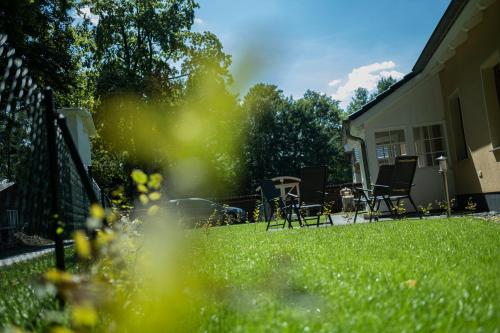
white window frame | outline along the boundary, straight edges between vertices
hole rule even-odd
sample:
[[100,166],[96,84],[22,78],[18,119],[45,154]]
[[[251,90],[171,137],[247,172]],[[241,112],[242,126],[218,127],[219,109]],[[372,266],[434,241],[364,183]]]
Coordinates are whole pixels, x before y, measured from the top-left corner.
[[352,165],[353,179],[353,183],[362,183],[361,159],[361,147],[357,145],[353,147],[352,152]]
[[[403,131],[406,152],[403,156],[408,155],[409,151],[409,138],[406,127],[389,127],[387,128],[383,128],[375,129],[373,132],[374,143],[375,147],[375,158],[378,164],[378,166],[388,164],[394,164],[395,162],[395,157],[399,156],[400,155],[391,156],[389,155],[387,158],[387,162],[382,162],[379,158],[377,154],[377,147],[378,145],[376,135],[377,133]],[[395,144],[391,142],[390,145],[391,145]]]
[[[411,126],[413,145],[414,151],[416,156],[418,156],[418,168],[434,168],[438,166],[438,164],[433,157],[433,164],[428,166],[426,161],[426,165],[423,165],[422,158],[429,154],[432,154],[440,152],[445,154],[442,154],[447,157],[449,156],[448,140],[446,128],[444,122],[424,122],[426,123],[416,124]],[[430,141],[439,139],[443,139],[443,150],[439,151],[433,151],[431,145],[431,151],[429,152],[426,151],[422,153],[419,152],[417,146],[417,141],[420,141],[424,142],[424,149],[426,140],[424,138],[417,140],[415,134],[415,129],[420,128],[427,128],[427,131],[430,127],[438,125],[441,127],[441,137],[437,138],[433,138],[427,139]]]

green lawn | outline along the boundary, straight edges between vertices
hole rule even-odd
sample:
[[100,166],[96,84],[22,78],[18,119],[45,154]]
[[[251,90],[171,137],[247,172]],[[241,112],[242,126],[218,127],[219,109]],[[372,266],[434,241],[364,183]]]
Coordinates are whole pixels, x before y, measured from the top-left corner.
[[[36,283],[42,274],[55,265],[54,254],[48,254],[39,258],[0,269],[0,331],[2,331],[2,327],[6,325],[14,325],[30,331],[35,331],[40,332],[45,330],[50,321],[51,312],[59,309],[59,306],[53,297],[47,296],[40,297],[37,293]],[[71,249],[65,249],[67,267],[71,271],[77,269],[74,258],[74,251]]]
[[[449,219],[407,220],[353,225],[329,228],[310,228],[265,232],[264,225],[243,225],[195,231],[201,241],[195,244],[195,273],[208,287],[206,293],[194,295],[201,303],[201,308],[193,307],[192,321],[200,327],[199,332],[427,332],[499,332],[500,325],[500,224],[476,219]],[[36,298],[28,282],[52,264],[50,257],[0,270],[0,325],[10,322],[35,331],[41,331],[51,317],[43,309],[54,310],[56,306],[54,300]]]
[[209,305],[203,310],[202,331],[217,332],[227,331],[244,332],[278,331],[283,332],[375,332],[379,331],[400,332],[431,331],[446,332],[499,332],[500,325],[500,224],[465,218],[460,219],[408,220],[328,228],[293,229],[267,233],[250,225],[212,229],[199,251],[199,272],[215,287],[206,300]]

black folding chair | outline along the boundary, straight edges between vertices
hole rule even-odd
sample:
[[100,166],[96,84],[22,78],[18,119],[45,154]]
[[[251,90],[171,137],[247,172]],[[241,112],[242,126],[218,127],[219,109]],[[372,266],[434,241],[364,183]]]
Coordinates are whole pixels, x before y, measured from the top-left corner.
[[374,215],[377,221],[379,217],[375,214],[379,211],[381,202],[384,200],[392,216],[394,213],[391,201],[389,199],[391,183],[395,166],[393,165],[380,165],[376,182],[370,189],[362,188],[354,188],[355,206],[355,212],[354,223],[356,222],[360,206],[368,206],[370,217],[370,223]]
[[[291,218],[293,206],[289,205],[287,206],[283,200],[280,193],[272,181],[268,179],[260,180],[260,186],[264,200],[263,205],[267,205],[267,209],[264,210],[264,215],[266,223],[267,221],[266,231],[270,228],[280,226],[284,228],[286,223],[288,223],[288,227],[292,229],[292,223]],[[273,216],[280,217],[283,219],[283,223],[271,224]]]
[[[300,193],[300,197],[295,196],[295,201],[294,206],[297,213],[297,218],[301,226],[307,226],[325,224],[334,225],[330,214],[327,214],[328,222],[320,223],[320,220],[325,211],[325,203],[327,174],[327,170],[326,166],[321,166],[319,167],[306,167],[301,169]],[[316,220],[316,224],[307,224],[311,220]],[[315,214],[310,214],[312,210]]]
[[389,200],[396,215],[399,217],[398,207],[399,207],[401,201],[408,199],[413,207],[418,216],[422,219],[422,214],[417,208],[410,194],[413,186],[414,186],[413,181],[417,166],[418,160],[418,156],[398,156],[396,158],[393,175],[391,181],[389,195]]
[[[356,211],[354,223],[357,217],[359,204],[364,203],[369,207],[370,213],[370,223],[374,214],[379,211],[381,201],[385,202],[391,214],[395,218],[400,217],[399,208],[400,202],[405,199],[409,200],[419,217],[422,218],[421,214],[418,210],[410,194],[416,169],[418,158],[417,156],[397,156],[394,165],[388,165],[380,166],[377,181],[371,190],[361,189],[356,189],[355,196],[357,203]],[[378,220],[378,215],[374,217]]]

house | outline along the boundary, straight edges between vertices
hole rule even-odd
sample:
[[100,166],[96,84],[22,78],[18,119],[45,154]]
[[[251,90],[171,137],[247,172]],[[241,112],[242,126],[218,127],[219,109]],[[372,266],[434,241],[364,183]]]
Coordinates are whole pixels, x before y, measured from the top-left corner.
[[88,110],[81,108],[62,108],[57,111],[64,116],[74,142],[82,160],[83,164],[88,168],[91,164],[91,147],[90,138],[96,135],[96,129],[93,121],[92,116]]
[[457,203],[462,206],[471,198],[478,204],[478,209],[500,211],[500,0],[452,0],[450,4],[421,53],[411,72],[376,98],[348,117],[343,126],[344,141],[346,150],[352,152],[354,181],[361,181],[366,186],[375,180],[380,165],[394,162],[394,158],[399,155],[418,155],[419,159],[412,194],[418,206],[444,199],[442,180],[438,170],[436,158],[442,155],[447,156],[450,170],[448,177],[451,195],[457,199]]

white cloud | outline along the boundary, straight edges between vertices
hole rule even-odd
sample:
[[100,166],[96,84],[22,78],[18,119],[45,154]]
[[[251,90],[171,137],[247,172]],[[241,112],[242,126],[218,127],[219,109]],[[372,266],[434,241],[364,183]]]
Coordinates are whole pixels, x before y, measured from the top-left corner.
[[336,79],[331,81],[327,84],[331,87],[333,87],[338,85],[342,82],[341,81],[340,79]]
[[200,18],[196,17],[195,19],[194,17],[194,24],[199,25],[203,25],[204,23],[204,21]]
[[[383,61],[385,62],[375,63],[355,68],[350,72],[346,83],[338,87],[335,93],[331,94],[333,98],[341,101],[341,105],[345,107],[349,102],[353,95],[355,90],[360,87],[366,88],[370,92],[374,91],[376,88],[378,80],[383,77],[391,76],[396,79],[401,79],[404,74],[394,69],[397,65],[392,61]],[[336,79],[328,84],[332,87],[331,83],[337,81]]]
[[93,25],[97,25],[99,21],[99,16],[97,15],[92,14],[90,10],[90,7],[86,6],[85,6],[80,9],[80,12],[78,16],[82,18],[88,18]]

